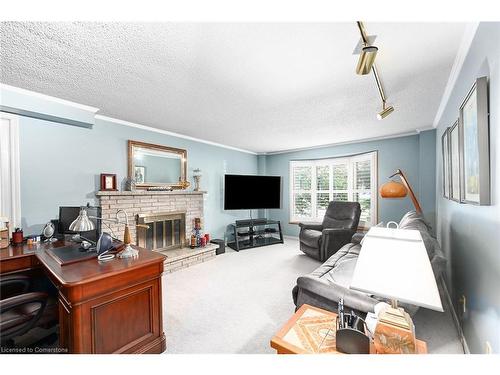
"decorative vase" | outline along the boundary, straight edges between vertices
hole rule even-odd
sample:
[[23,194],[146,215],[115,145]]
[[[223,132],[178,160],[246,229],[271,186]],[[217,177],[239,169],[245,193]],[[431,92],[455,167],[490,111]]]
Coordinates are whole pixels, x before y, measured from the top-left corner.
[[199,168],[193,170],[193,176],[195,184],[194,192],[195,191],[200,191],[200,181],[202,176],[201,171]]

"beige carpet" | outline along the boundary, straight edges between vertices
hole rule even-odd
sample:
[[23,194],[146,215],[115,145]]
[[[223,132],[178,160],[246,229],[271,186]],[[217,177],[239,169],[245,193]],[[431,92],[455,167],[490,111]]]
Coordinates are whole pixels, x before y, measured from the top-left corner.
[[[167,337],[167,353],[275,353],[269,345],[270,338],[290,317],[294,311],[291,291],[298,276],[308,273],[318,267],[320,263],[302,254],[298,249],[298,242],[293,239],[286,239],[284,244],[245,250],[238,253],[226,248],[226,253],[218,256],[213,260],[163,276],[164,329]],[[418,337],[428,341],[429,351],[435,353],[461,353],[461,347],[449,313],[438,313],[421,309],[415,318]]]

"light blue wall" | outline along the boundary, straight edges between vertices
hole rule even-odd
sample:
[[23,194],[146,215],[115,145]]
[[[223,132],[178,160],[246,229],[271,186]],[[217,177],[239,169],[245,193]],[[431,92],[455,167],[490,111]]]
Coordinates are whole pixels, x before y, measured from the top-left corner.
[[256,155],[241,152],[136,128],[96,119],[94,129],[84,129],[20,116],[21,193],[22,224],[27,233],[38,233],[47,221],[58,216],[58,207],[65,205],[83,205],[87,203],[97,203],[95,193],[99,188],[99,173],[117,173],[117,183],[121,184],[127,173],[127,139],[135,140],[187,149],[188,161],[188,179],[193,185],[192,170],[199,167],[203,172],[201,183],[202,189],[207,191],[204,204],[205,228],[214,238],[224,236],[226,225],[238,218],[246,218],[249,214],[245,211],[224,211],[222,200],[222,178],[224,173],[236,173],[257,174],[258,168]]
[[[416,135],[382,140],[335,146],[272,155],[268,155],[266,159],[266,174],[282,176],[283,190],[283,210],[268,210],[271,218],[281,220],[286,235],[298,236],[298,225],[289,223],[289,164],[290,160],[312,159],[344,156],[373,151],[378,151],[378,185],[381,186],[398,168],[403,170],[421,203],[424,212],[429,221],[434,224],[435,198],[433,188],[435,181],[435,140],[434,129]],[[413,205],[408,197],[403,199],[378,199],[378,221],[399,220],[406,211],[413,209]],[[421,184],[421,175],[424,180],[427,185]]]
[[436,213],[435,207],[436,197],[434,188],[436,181],[435,169],[436,159],[436,131],[432,130],[419,133],[419,186],[418,191],[422,193],[419,196],[419,201],[422,207],[423,212],[431,224],[435,233],[436,229]]
[[[438,238],[449,259],[448,283],[457,312],[462,322],[463,330],[471,352],[484,354],[487,340],[491,344],[495,353],[500,353],[500,294],[498,287],[500,280],[500,209],[499,205],[500,193],[500,154],[498,148],[500,141],[500,23],[481,23],[476,34],[438,126],[436,135],[437,163],[437,183],[436,187],[438,224],[437,229]],[[476,79],[482,76],[489,76],[491,192],[492,205],[483,207],[461,204],[442,198],[442,162],[441,137],[445,129],[456,121],[461,103]],[[466,296],[467,310],[464,315],[458,301],[462,295]]]

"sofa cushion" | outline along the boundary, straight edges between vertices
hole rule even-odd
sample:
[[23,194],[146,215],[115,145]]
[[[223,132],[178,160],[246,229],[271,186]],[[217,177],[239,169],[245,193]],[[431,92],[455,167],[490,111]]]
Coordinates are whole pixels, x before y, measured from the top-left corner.
[[336,267],[326,274],[323,278],[329,282],[349,288],[357,261],[357,257],[345,257],[337,263]]
[[362,241],[365,235],[365,233],[361,233],[359,232],[354,234],[351,240],[351,243],[356,244],[360,244]]
[[322,279],[329,283],[334,283],[342,286],[348,288],[350,284],[361,246],[357,244],[350,243],[343,246],[337,253],[332,256],[318,268],[311,273],[311,275]]
[[322,232],[320,231],[309,229],[303,229],[300,238],[301,242],[310,247],[319,249],[321,244]]

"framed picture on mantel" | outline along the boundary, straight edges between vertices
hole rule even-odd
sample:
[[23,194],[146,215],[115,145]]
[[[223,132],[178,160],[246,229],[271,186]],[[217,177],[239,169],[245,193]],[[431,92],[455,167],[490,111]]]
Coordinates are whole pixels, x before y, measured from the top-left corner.
[[100,190],[103,191],[115,191],[117,190],[116,185],[116,174],[104,174],[104,173],[100,175]]
[[461,190],[461,195],[460,199],[462,203],[481,205],[490,205],[490,181],[489,136],[488,92],[487,77],[482,77],[477,79],[473,86],[466,97],[460,108],[459,121],[460,138]]

